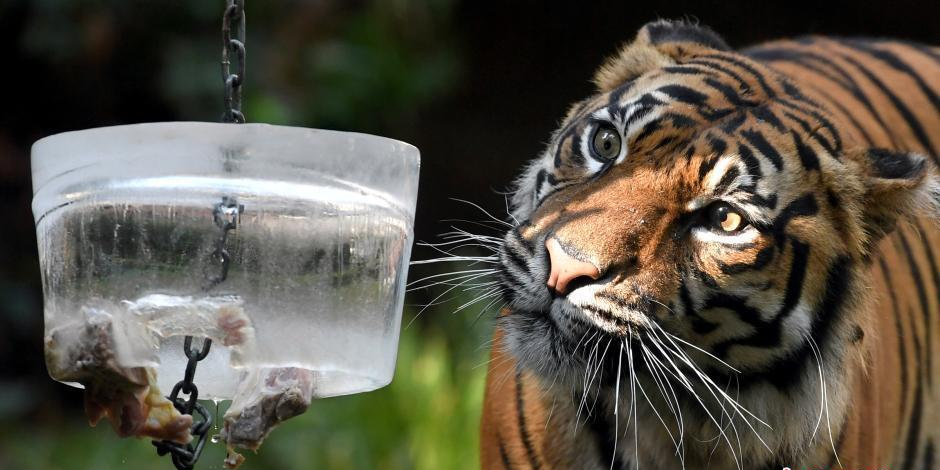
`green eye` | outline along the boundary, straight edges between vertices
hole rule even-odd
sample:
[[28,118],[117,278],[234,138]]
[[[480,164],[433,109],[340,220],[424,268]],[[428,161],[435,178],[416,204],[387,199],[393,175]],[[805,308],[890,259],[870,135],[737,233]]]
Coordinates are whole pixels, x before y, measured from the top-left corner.
[[613,160],[620,154],[622,141],[619,132],[609,124],[604,123],[599,125],[593,136],[592,145],[594,154],[601,160]]
[[711,206],[708,211],[709,225],[712,230],[728,234],[736,233],[745,228],[748,224],[740,212],[739,212],[727,203],[719,202]]

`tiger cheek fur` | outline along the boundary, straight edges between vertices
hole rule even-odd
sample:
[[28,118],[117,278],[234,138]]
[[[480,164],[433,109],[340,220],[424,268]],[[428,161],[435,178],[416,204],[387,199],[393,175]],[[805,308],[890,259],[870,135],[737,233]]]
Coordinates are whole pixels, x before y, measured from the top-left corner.
[[[919,216],[936,217],[939,183],[928,158],[899,149],[886,150],[852,119],[825,106],[833,101],[818,84],[797,82],[769,65],[732,51],[709,29],[683,23],[657,22],[644,26],[633,43],[605,64],[596,75],[599,93],[573,106],[545,152],[519,178],[513,200],[515,226],[507,232],[500,253],[500,276],[509,306],[499,317],[491,367],[483,420],[484,467],[489,468],[571,468],[573,460],[584,468],[633,468],[648,464],[664,468],[759,468],[850,465],[879,466],[907,462],[890,435],[862,431],[865,423],[901,427],[904,419],[857,412],[858,400],[881,400],[891,405],[907,394],[911,374],[891,369],[906,361],[900,305],[886,262],[913,273],[920,303],[903,314],[920,316],[930,343],[938,305],[922,299],[938,293],[936,268],[929,277],[919,271],[897,222]],[[915,454],[922,449],[932,460],[932,436],[920,430],[921,416],[934,406],[918,388],[917,408],[900,406],[917,431],[902,430]],[[591,268],[555,288],[559,259]],[[886,380],[877,393],[868,390],[872,377]],[[921,253],[935,266],[930,242]],[[514,390],[506,390],[506,375],[514,375]],[[933,226],[924,239],[936,240]]]

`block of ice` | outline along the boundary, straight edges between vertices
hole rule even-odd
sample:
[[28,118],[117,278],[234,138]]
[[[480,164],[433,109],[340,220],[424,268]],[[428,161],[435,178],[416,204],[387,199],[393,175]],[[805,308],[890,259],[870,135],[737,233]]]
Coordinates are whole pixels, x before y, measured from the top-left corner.
[[[418,149],[402,142],[369,135],[256,124],[159,123],[101,128],[60,134],[37,141],[32,153],[35,219],[44,287],[44,308],[48,365],[53,378],[81,385],[67,351],[81,351],[82,329],[90,316],[107,319],[107,339],[99,337],[95,347],[109,347],[106,357],[120,370],[147,370],[157,375],[153,389],[169,390],[182,376],[186,360],[181,347],[183,335],[210,337],[215,341],[209,356],[200,363],[196,376],[201,398],[231,399],[238,393],[247,398],[240,409],[250,414],[252,401],[297,389],[312,398],[361,392],[387,385],[394,370],[405,282],[411,246],[419,164]],[[268,382],[258,377],[281,377]]]

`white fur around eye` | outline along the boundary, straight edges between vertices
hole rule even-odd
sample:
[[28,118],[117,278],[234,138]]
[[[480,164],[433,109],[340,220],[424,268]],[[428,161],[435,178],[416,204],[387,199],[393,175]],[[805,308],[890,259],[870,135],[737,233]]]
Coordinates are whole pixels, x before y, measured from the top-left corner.
[[759,232],[754,226],[748,226],[739,232],[734,234],[722,234],[706,228],[700,227],[694,228],[691,233],[696,240],[709,243],[719,243],[733,245],[751,243],[757,240]]

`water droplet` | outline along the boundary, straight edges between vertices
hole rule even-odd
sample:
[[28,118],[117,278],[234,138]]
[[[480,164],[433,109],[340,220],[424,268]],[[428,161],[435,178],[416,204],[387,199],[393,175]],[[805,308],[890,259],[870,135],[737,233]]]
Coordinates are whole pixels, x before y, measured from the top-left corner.
[[213,398],[212,402],[213,401],[215,405],[215,412],[213,424],[214,429],[218,430],[220,428],[219,409],[220,400]]
[[221,435],[219,434],[215,434],[210,437],[210,441],[213,443],[217,443],[221,441]]

